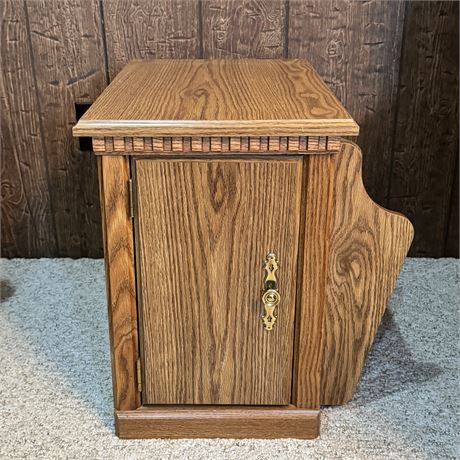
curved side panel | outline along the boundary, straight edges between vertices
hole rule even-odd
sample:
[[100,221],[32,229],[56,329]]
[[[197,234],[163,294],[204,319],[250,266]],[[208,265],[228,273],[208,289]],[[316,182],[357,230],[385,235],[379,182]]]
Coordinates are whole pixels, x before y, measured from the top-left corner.
[[330,251],[326,291],[326,309],[324,328],[324,359],[322,373],[322,394],[321,403],[328,405],[344,404],[352,398],[366,358],[385,310],[387,301],[393,289],[413,237],[413,228],[409,220],[400,214],[388,211],[373,202],[364,189],[361,172],[362,168],[361,150],[353,142],[343,141],[340,153],[335,156],[335,179],[333,183],[333,201],[330,226]]

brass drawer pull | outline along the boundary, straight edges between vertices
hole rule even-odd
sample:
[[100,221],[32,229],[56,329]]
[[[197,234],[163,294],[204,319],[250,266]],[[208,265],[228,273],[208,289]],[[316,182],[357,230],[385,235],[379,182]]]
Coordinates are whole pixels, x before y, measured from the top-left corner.
[[278,262],[274,253],[269,253],[264,262],[264,268],[267,273],[264,284],[264,288],[262,292],[262,301],[264,305],[265,313],[262,318],[265,329],[268,331],[272,330],[277,318],[275,314],[275,309],[280,301],[280,295],[278,291],[278,285],[275,273],[278,268]]

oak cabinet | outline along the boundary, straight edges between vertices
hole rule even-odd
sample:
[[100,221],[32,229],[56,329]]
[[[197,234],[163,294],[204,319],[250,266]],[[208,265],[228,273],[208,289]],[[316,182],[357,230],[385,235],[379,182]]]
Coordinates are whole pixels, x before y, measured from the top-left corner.
[[361,156],[358,146],[339,137],[358,134],[358,126],[305,60],[233,61],[181,60],[159,60],[131,62],[103,93],[73,129],[76,136],[92,136],[94,152],[98,157],[105,253],[116,428],[120,437],[317,437],[320,404],[343,404],[351,398],[365,359],[412,238],[412,227],[406,218],[376,206],[368,199],[361,182]]

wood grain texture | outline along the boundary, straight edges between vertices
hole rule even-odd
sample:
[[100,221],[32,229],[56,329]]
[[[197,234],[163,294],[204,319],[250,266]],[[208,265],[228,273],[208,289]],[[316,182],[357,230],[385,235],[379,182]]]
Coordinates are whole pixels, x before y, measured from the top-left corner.
[[137,374],[136,363],[138,356],[138,341],[135,272],[133,232],[132,223],[129,212],[128,180],[130,176],[129,171],[129,159],[124,157],[102,157],[99,161],[100,198],[103,212],[103,227],[106,281],[108,305],[109,327],[111,346],[112,375],[115,410],[133,410],[140,406],[140,396],[137,389]]
[[133,59],[176,58],[200,58],[199,11],[199,2],[187,0],[104,0],[104,17],[106,36],[109,73],[111,81],[118,74],[127,63]]
[[[302,177],[302,159],[279,160],[141,160],[136,160],[137,224],[136,239],[139,243],[140,279],[144,380],[143,403],[152,404],[289,404],[291,399],[291,383],[299,217]],[[270,251],[276,253],[280,266],[277,274],[281,296],[276,325],[272,331],[265,331],[261,317],[263,310],[261,291],[265,277],[263,262]]]
[[76,136],[238,136],[261,135],[265,136],[312,135],[336,136],[357,134],[359,129],[354,121],[308,63],[302,60],[259,60],[255,59],[227,60],[169,60],[134,61],[127,65],[123,70],[78,122],[73,131]]
[[459,146],[458,141],[458,14],[459,2],[408,2],[405,41],[413,46],[405,46],[402,57],[399,98],[389,201],[389,206],[410,216],[415,228],[415,239],[411,255],[439,257],[444,254],[444,241],[449,218],[451,197]]
[[193,154],[205,152],[214,153],[239,153],[243,152],[292,154],[294,152],[299,154],[338,151],[340,147],[340,139],[335,137],[317,136],[304,137],[304,142],[300,142],[300,136],[291,136],[287,137],[270,137],[267,143],[266,151],[261,150],[262,137],[214,137],[210,138],[192,137],[178,137],[172,138],[156,137],[152,138],[148,137],[126,137],[120,138],[104,137],[93,138],[93,150],[96,155],[105,155],[109,154],[124,155],[128,154],[135,155],[158,153],[165,153],[176,154],[180,152]]
[[322,374],[322,404],[343,404],[352,398],[368,352],[371,346],[386,307],[387,300],[394,287],[396,280],[413,237],[413,228],[410,222],[402,215],[385,210],[371,201],[364,188],[361,176],[362,159],[360,148],[351,142],[343,142],[341,153],[333,157],[335,162],[335,175],[333,185],[333,204],[330,227],[329,258],[327,269],[328,275],[326,289],[327,306],[324,326],[325,347]]
[[[81,0],[1,3],[13,20],[6,19],[1,33],[11,41],[2,43],[4,83],[1,138],[4,147],[3,182],[2,251],[6,256],[100,256],[103,250],[93,247],[100,241],[99,226],[93,231],[92,221],[98,218],[94,163],[87,161],[88,153],[78,153],[78,143],[60,134],[75,122],[72,103],[95,100],[105,83],[92,92],[83,88],[83,80],[72,84],[73,78],[86,75],[93,67],[90,62],[104,68],[107,53],[110,77],[114,78],[124,65],[133,58],[169,57],[173,58],[210,57],[236,52],[245,57],[279,56],[281,38],[284,32],[285,57],[307,57],[363,128],[358,142],[367,153],[364,163],[364,180],[370,195],[380,203],[402,211],[410,216],[417,228],[417,236],[411,251],[412,255],[440,256],[452,254],[450,241],[457,242],[458,219],[448,219],[450,196],[455,197],[449,159],[457,129],[456,107],[452,108],[458,97],[457,68],[457,2],[384,2],[344,2],[328,0],[289,0],[279,9],[279,1],[261,0],[235,2],[151,0]],[[394,93],[402,50],[401,89]],[[107,47],[88,45],[98,38],[106,38]],[[33,72],[36,63],[39,93],[35,96]],[[56,230],[53,221],[53,199],[58,200]],[[85,79],[90,87],[100,74],[99,70]],[[398,131],[395,142],[394,124],[399,99]],[[61,139],[62,143],[52,141],[53,149],[48,156],[48,146],[54,137]],[[28,34],[26,12],[34,29]],[[87,188],[87,181],[92,183],[92,192],[79,193]],[[45,171],[49,155],[50,181]],[[253,24],[252,28],[237,28],[242,24]],[[63,92],[69,82],[74,91]],[[40,134],[39,124],[42,120],[44,137]],[[83,3],[87,15],[78,11]],[[439,124],[442,134],[434,133]],[[45,136],[49,140],[40,147]],[[396,153],[392,161],[393,146]]]
[[0,8],[2,21],[1,36],[1,77],[0,81],[2,156],[1,167],[1,237],[3,257],[27,257],[54,256],[58,254],[56,244],[56,231],[51,210],[50,195],[46,159],[39,117],[39,102],[37,98],[30,45],[27,27],[27,15],[23,3],[12,1],[1,1]]
[[97,171],[96,162],[89,152],[82,153],[76,148],[75,141],[72,137],[71,127],[75,122],[75,100],[94,100],[106,85],[104,62],[104,54],[100,29],[99,2],[95,0],[37,0],[26,4],[30,27],[30,37],[33,55],[39,103],[39,115],[43,130],[43,141],[49,169],[49,188],[52,200],[52,208],[57,230],[57,245],[60,256],[80,257],[85,256],[96,257],[101,255],[101,234],[100,213],[97,198]]
[[319,436],[320,411],[300,409],[290,406],[284,406],[279,408],[267,407],[230,407],[214,406],[181,408],[168,406],[160,406],[155,408],[143,407],[136,411],[116,411],[116,431],[118,436],[123,439],[154,438],[258,438],[273,439],[290,438],[311,439]]
[[358,142],[365,152],[373,152],[365,157],[363,173],[365,185],[371,197],[380,203],[386,204],[391,166],[391,161],[399,66],[399,58],[401,47],[404,18],[404,2],[395,1],[311,0],[291,0],[289,4],[289,28],[288,57],[293,58],[308,58],[316,70],[333,92],[349,111],[361,127]]
[[227,59],[250,58],[283,58],[286,42],[286,3],[282,0],[203,0],[202,5],[202,40],[203,58],[220,58]]
[[292,402],[298,407],[319,408],[321,401],[321,374],[323,354],[323,322],[326,298],[325,290],[326,284],[326,271],[328,255],[328,229],[331,204],[332,155],[328,155],[305,157],[304,198],[305,202],[302,213],[301,255],[299,259],[298,284],[296,315],[295,351],[293,379],[293,395]]

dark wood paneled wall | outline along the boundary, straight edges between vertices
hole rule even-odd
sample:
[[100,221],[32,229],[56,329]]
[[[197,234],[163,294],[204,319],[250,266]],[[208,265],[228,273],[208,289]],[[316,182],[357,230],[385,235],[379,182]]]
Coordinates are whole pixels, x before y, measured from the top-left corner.
[[421,2],[329,0],[38,0],[1,0],[1,59],[2,219],[1,223],[2,255],[8,257],[101,257],[102,247],[96,165],[91,153],[79,150],[79,142],[72,138],[71,129],[76,121],[75,103],[92,102],[128,61],[134,58],[268,58],[297,57],[309,59],[362,127],[358,141],[364,153],[364,181],[371,197],[382,205],[405,213],[415,225],[415,240],[410,254],[414,256],[458,256],[458,2]]

